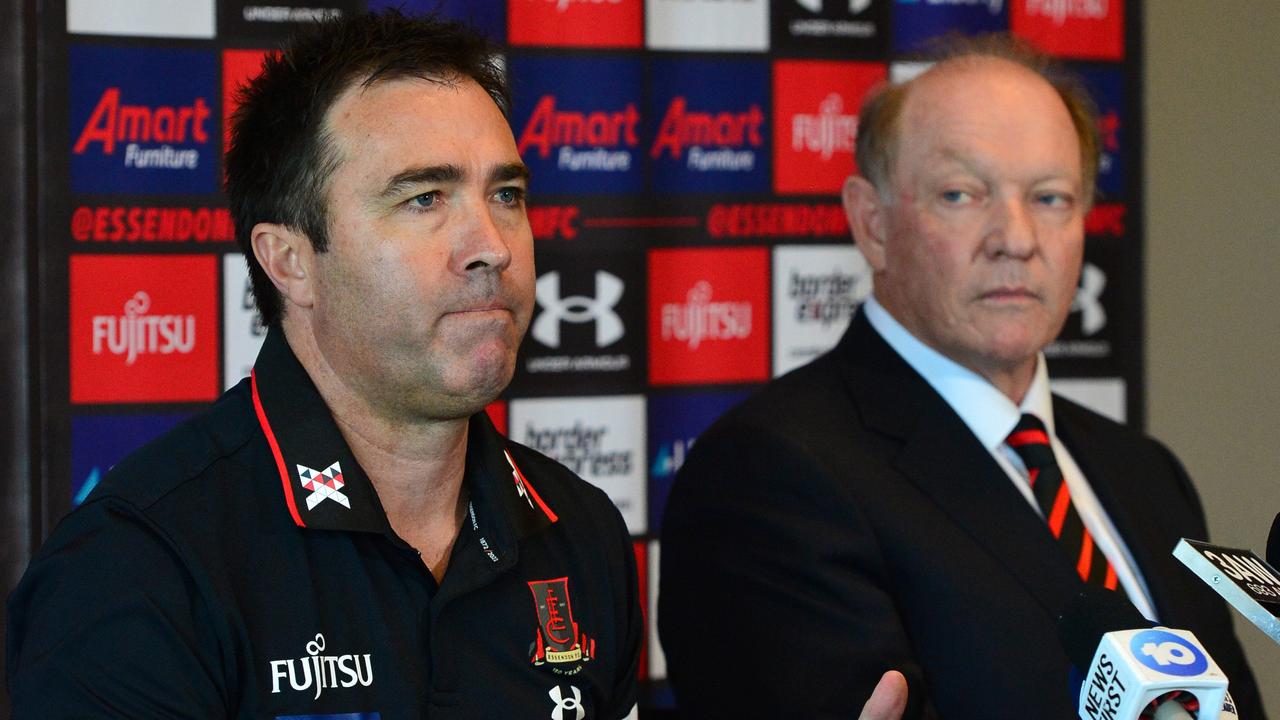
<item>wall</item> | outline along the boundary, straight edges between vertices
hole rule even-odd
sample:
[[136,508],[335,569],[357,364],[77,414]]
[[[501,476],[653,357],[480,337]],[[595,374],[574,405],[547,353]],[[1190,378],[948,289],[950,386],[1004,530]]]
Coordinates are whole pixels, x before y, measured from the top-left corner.
[[[1274,431],[1280,424],[1280,379],[1275,358],[1280,354],[1280,283],[1280,207],[1276,163],[1280,150],[1277,116],[1280,112],[1280,4],[1269,2],[1205,2],[1194,0],[1163,0],[1146,5],[1146,78],[1147,348],[1149,432],[1174,448],[1196,480],[1205,505],[1214,542],[1263,552],[1271,522],[1280,507],[1280,446]],[[1280,685],[1270,681],[1280,676],[1280,648],[1244,619],[1237,618],[1237,631],[1245,643],[1271,713],[1280,713]]]

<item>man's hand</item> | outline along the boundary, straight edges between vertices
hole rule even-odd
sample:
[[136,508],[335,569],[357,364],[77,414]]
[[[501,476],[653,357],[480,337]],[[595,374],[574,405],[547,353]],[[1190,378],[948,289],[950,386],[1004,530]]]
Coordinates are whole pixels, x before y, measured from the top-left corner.
[[905,678],[900,672],[891,669],[883,675],[862,710],[858,720],[900,720],[906,707],[908,688]]

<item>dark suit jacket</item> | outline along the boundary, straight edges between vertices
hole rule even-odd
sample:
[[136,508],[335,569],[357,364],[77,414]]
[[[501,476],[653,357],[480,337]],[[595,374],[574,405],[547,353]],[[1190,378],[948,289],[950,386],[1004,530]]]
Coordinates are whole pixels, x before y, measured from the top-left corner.
[[[1082,584],[1041,519],[955,412],[872,328],[860,312],[836,349],[805,367],[778,379],[700,436],[672,490],[662,529],[659,627],[678,704],[687,717],[854,718],[885,669],[904,670],[911,689],[908,717],[982,718],[1075,718],[1068,690],[1070,665],[1057,637],[1056,617]],[[1263,718],[1256,686],[1233,634],[1228,608],[1170,554],[1179,538],[1208,536],[1198,497],[1179,462],[1161,444],[1060,397],[1055,399],[1055,429],[1080,466],[1136,560],[1164,625],[1192,630],[1227,674],[1243,719]]]

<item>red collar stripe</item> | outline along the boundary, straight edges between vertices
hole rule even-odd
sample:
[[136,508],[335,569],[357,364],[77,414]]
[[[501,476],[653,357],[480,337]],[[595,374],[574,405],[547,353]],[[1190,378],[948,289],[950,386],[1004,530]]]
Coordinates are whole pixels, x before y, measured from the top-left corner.
[[541,510],[548,518],[553,523],[558,522],[558,516],[548,507],[534,488],[528,481],[515,463],[509,451],[504,450],[504,454],[511,467],[516,476],[525,488]]
[[283,457],[274,433],[271,428],[260,400],[256,375],[256,369],[251,374],[251,380],[252,394],[254,406],[260,425],[263,430],[273,454],[280,474],[287,506],[294,522],[300,527],[306,527],[297,509],[292,488],[290,475],[287,471]]

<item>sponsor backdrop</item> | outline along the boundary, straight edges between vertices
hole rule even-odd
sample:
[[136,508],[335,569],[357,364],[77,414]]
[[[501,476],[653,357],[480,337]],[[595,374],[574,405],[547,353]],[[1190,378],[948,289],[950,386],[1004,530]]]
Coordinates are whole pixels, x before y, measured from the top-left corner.
[[[263,337],[220,187],[226,132],[236,89],[294,26],[319,17],[396,5],[411,13],[433,9],[474,24],[501,44],[516,93],[511,125],[521,153],[536,179],[530,217],[537,244],[536,310],[511,388],[488,411],[509,436],[556,458],[611,495],[632,531],[652,625],[663,508],[673,477],[700,432],[757,386],[830,349],[872,285],[866,262],[851,243],[836,193],[853,169],[859,105],[870,87],[920,71],[910,54],[939,33],[1011,30],[1078,69],[1100,108],[1103,151],[1099,202],[1089,218],[1086,263],[1070,320],[1048,354],[1061,391],[1120,419],[1142,423],[1142,331],[1137,2],[1116,0],[275,0],[67,0],[50,2],[42,15],[40,173],[42,349],[47,521],[82,501],[101,475],[129,451],[189,416],[248,373]],[[651,627],[644,662],[644,708],[669,707],[663,655]]]

